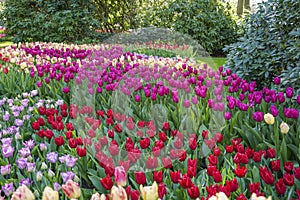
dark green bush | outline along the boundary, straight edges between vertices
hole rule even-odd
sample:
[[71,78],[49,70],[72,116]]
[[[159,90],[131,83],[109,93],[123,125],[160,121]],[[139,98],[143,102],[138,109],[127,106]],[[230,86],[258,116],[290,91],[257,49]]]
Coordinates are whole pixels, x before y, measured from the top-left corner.
[[40,0],[5,0],[5,8],[1,14],[1,18],[6,20],[4,24],[7,29],[7,34],[13,36],[13,42],[31,41],[62,42],[72,42],[80,40],[89,36],[93,32],[93,28],[96,27],[96,22],[93,18],[93,8],[91,2],[88,0],[74,0],[58,1],[46,0],[48,1]]
[[270,0],[259,5],[257,13],[251,15],[247,18],[245,23],[246,31],[243,36],[239,38],[238,42],[227,46],[225,50],[228,52],[227,60],[227,64],[225,67],[230,68],[241,77],[249,81],[256,81],[261,87],[266,86],[270,86],[274,76],[281,76],[283,79],[283,86],[292,85],[300,88],[300,79],[299,81],[300,73],[299,59],[300,55],[299,51],[300,45],[300,18],[299,16],[300,0]]
[[148,6],[148,7],[144,5],[144,11],[142,8],[140,16],[136,17],[141,27],[145,27],[152,26],[170,28],[185,34],[188,34],[198,41],[208,53],[217,55],[223,54],[222,48],[227,44],[235,42],[237,37],[238,26],[231,16],[229,7],[226,7],[217,1],[209,0],[180,0],[164,1],[158,0]]

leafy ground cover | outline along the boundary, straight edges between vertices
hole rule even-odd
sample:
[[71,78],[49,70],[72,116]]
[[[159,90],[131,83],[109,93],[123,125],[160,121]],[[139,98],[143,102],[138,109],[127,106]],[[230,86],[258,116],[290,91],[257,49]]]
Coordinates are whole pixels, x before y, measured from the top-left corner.
[[246,82],[228,69],[219,68],[215,70],[205,64],[200,64],[188,58],[175,57],[167,58],[125,51],[121,46],[109,45],[83,45],[52,43],[27,43],[19,46],[11,46],[0,49],[0,102],[1,148],[0,163],[1,167],[0,184],[2,198],[21,199],[143,199],[250,199],[298,199],[300,194],[299,139],[299,122],[300,95],[295,93],[291,86],[282,91],[278,89],[281,79],[277,76],[273,81],[272,87],[259,90],[256,82]]

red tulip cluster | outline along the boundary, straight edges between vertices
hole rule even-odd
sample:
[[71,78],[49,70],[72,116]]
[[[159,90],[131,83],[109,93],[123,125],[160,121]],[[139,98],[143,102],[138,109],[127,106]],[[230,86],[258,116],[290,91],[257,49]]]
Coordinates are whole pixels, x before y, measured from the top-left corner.
[[83,142],[82,138],[76,136],[72,122],[66,122],[68,117],[73,118],[77,109],[77,107],[72,104],[69,108],[65,103],[59,107],[59,109],[40,107],[38,109],[39,116],[36,121],[33,121],[31,125],[34,131],[35,130],[37,135],[42,138],[46,137],[48,139],[54,138],[55,143],[58,147],[63,146],[66,142],[70,148],[76,148],[76,153],[77,151],[78,156],[82,157],[86,155],[86,149]]

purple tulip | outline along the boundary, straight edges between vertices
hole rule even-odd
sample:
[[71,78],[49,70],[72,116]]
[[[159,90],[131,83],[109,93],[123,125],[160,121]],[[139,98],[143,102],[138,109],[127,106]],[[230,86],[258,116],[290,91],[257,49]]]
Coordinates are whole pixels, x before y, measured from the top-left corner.
[[3,116],[2,120],[3,118],[3,121],[8,121],[10,119],[10,115],[7,111]]
[[184,100],[184,106],[185,108],[189,108],[190,106],[190,101],[188,100]]
[[41,142],[39,146],[41,151],[47,150],[47,148],[46,144],[42,143]]
[[70,91],[69,87],[64,87],[62,90],[62,92],[66,93],[66,94],[70,92]]
[[292,98],[293,96],[293,88],[291,87],[287,87],[286,90],[286,95],[288,98]]
[[68,181],[69,180],[73,180],[75,176],[76,175],[72,172],[62,172],[61,175],[64,183]]
[[196,105],[197,103],[198,105],[198,100],[197,96],[193,96],[195,97],[192,97],[192,103]]
[[299,113],[298,109],[292,108],[284,108],[284,114],[286,118],[291,118],[298,119],[299,115]]
[[29,148],[23,148],[18,151],[18,152],[20,156],[24,158],[28,157],[31,153]]
[[51,152],[46,155],[46,159],[51,163],[56,163],[58,159],[58,154],[54,152]]
[[3,157],[7,158],[13,156],[14,151],[14,147],[10,146],[7,146],[2,148],[2,153]]
[[1,140],[2,144],[2,148],[7,147],[5,146],[10,146],[12,142],[12,138],[2,138]]
[[14,183],[7,183],[2,186],[2,190],[7,197],[11,195],[14,191],[15,190],[13,184]]
[[16,162],[19,169],[23,169],[27,167],[27,158],[19,158]]
[[277,97],[277,98],[279,102],[279,103],[283,103],[285,100],[284,93],[282,92],[278,92]]
[[297,97],[297,100],[296,100],[299,105],[300,105],[300,93]]
[[67,167],[69,167],[73,168],[75,165],[78,159],[78,158],[69,157],[68,160],[67,158],[65,162]]
[[257,111],[252,113],[252,117],[255,121],[260,122],[262,122],[264,119],[264,113],[262,112]]
[[275,85],[279,85],[281,81],[280,77],[274,77],[273,81]]
[[27,172],[34,172],[36,167],[36,163],[27,163],[27,164],[26,168]]
[[34,140],[30,139],[26,141],[22,144],[24,144],[26,148],[32,149],[33,148],[35,144]]
[[231,113],[230,112],[226,112],[224,113],[224,117],[226,120],[230,120],[231,118]]
[[53,187],[55,191],[59,191],[61,189],[61,185],[58,183],[56,181],[53,185]]
[[10,169],[11,165],[9,163],[8,165],[2,166],[1,165],[0,172],[1,170],[1,175],[4,175],[2,176],[9,174],[10,173]]
[[31,183],[32,183],[30,179],[28,178],[23,178],[22,180],[21,178],[19,185],[27,185],[25,186],[30,187]]
[[39,81],[36,83],[37,87],[40,87],[38,88],[42,87],[42,83],[43,82]]

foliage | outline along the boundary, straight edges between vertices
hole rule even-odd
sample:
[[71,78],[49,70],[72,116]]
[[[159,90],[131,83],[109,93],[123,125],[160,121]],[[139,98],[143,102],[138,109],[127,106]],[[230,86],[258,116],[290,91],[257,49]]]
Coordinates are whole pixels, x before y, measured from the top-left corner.
[[23,0],[17,1],[9,0],[5,2],[5,8],[2,14],[2,19],[5,19],[5,25],[7,29],[7,34],[13,36],[13,42],[30,41],[43,41],[60,42],[64,41],[68,42],[73,41],[80,40],[90,35],[96,23],[92,16],[92,8],[89,0],[75,1],[71,0],[65,1],[52,1],[30,0],[32,1]]
[[291,85],[298,82],[297,88],[299,89],[299,75],[300,69],[299,64],[300,52],[299,54],[300,40],[300,24],[298,10],[300,2],[296,0],[270,0],[261,4],[260,4],[257,13],[251,14],[249,18],[247,18],[245,23],[246,31],[244,35],[237,42],[226,47],[228,61],[226,67],[231,69],[241,77],[249,81],[256,81],[261,87],[268,86],[272,83],[273,77],[281,75],[285,80],[283,86]]
[[137,13],[137,9],[140,1],[136,0],[117,1],[107,0],[93,0],[92,2],[96,9],[95,15],[96,19],[100,22],[99,26],[101,30],[105,30],[110,32],[123,31],[127,30],[130,28],[135,28],[135,24],[136,24],[134,19]]
[[137,18],[140,27],[146,27],[151,25],[161,27],[171,28],[182,33],[188,34],[198,41],[210,54],[222,54],[222,49],[226,43],[227,44],[234,42],[237,37],[237,32],[238,28],[230,13],[230,9],[229,4],[224,5],[223,3],[219,3],[211,0],[199,0],[195,1],[185,0],[173,0],[169,1],[158,1],[154,3],[149,2],[141,8],[141,14]]

